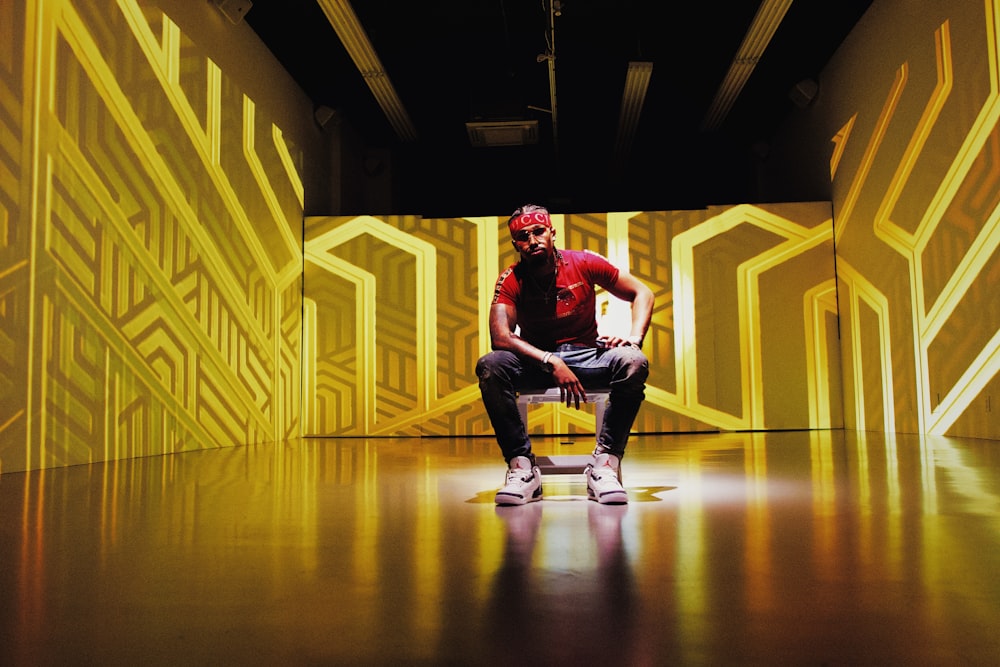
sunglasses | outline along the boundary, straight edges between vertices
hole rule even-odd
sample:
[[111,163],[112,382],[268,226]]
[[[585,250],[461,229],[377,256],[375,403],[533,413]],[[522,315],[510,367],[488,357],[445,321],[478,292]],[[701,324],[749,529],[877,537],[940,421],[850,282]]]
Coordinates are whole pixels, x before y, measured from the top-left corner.
[[537,226],[533,228],[521,230],[517,232],[513,235],[513,239],[518,242],[527,242],[532,236],[541,237],[550,229],[544,226]]

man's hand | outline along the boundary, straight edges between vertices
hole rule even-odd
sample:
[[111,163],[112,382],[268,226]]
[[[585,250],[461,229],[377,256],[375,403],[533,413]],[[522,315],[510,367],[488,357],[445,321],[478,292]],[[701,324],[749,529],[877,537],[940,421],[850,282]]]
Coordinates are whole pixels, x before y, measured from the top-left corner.
[[598,344],[606,348],[610,348],[622,346],[631,346],[641,348],[641,338],[637,336],[622,337],[616,336],[603,336],[598,339]]
[[553,376],[560,391],[561,399],[567,407],[574,407],[579,410],[581,401],[586,403],[586,394],[583,386],[577,377],[561,358],[554,355],[548,359],[553,367]]

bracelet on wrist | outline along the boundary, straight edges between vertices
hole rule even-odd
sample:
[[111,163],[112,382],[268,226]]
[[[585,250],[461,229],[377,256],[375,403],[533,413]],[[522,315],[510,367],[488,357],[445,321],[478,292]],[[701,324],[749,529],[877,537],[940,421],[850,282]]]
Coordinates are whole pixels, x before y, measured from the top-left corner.
[[543,356],[541,360],[541,366],[542,370],[548,373],[554,373],[554,368],[548,360],[553,356],[553,352],[546,352]]

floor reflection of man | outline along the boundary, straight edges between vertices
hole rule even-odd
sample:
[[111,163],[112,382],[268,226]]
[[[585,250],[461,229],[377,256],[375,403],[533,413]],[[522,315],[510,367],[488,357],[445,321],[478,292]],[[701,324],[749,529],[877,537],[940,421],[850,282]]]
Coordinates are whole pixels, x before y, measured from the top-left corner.
[[[544,503],[532,503],[524,506],[497,506],[496,513],[503,521],[506,529],[503,560],[493,580],[487,623],[490,648],[484,662],[511,664],[631,664],[628,656],[641,655],[642,647],[634,645],[634,626],[638,614],[633,576],[623,538],[622,523],[629,506],[588,503],[587,525],[597,564],[589,568],[590,558],[579,562],[536,562],[536,548]],[[573,554],[575,545],[561,545],[560,553]]]

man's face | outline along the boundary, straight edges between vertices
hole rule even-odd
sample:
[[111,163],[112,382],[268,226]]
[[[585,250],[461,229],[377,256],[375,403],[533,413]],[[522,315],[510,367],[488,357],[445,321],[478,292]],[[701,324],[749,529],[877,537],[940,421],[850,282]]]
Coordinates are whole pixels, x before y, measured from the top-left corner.
[[522,228],[512,234],[512,244],[519,253],[523,261],[531,263],[545,263],[552,254],[554,234],[553,228],[544,225],[538,224]]

